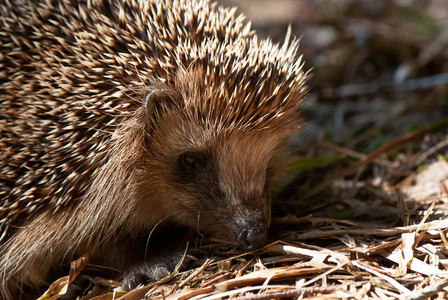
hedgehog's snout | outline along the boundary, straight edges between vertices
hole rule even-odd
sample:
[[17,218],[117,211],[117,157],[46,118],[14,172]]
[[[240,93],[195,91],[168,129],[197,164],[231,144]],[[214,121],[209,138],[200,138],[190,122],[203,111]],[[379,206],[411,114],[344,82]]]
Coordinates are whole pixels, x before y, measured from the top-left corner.
[[267,236],[268,222],[263,219],[243,219],[238,222],[238,228],[237,237],[238,247],[244,250],[253,250],[261,247],[265,245],[267,241]]

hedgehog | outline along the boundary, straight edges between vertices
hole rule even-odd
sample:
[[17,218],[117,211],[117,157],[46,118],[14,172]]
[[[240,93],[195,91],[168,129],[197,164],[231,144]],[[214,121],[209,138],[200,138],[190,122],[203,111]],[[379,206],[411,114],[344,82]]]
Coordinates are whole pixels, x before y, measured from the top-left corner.
[[78,0],[5,0],[0,2],[0,292],[3,299],[27,298],[40,292],[62,266],[84,255],[93,263],[111,267],[132,275],[128,282],[132,282],[154,269],[154,262],[163,261],[163,251],[156,252],[148,259],[144,248],[150,232],[161,222],[188,227],[246,250],[258,248],[266,242],[271,210],[270,190],[287,138],[301,127],[300,109],[302,100],[307,94],[306,77],[298,50],[298,42],[289,29],[283,44],[277,44],[268,39],[259,39],[243,15],[236,15],[236,8],[225,8],[205,0]]

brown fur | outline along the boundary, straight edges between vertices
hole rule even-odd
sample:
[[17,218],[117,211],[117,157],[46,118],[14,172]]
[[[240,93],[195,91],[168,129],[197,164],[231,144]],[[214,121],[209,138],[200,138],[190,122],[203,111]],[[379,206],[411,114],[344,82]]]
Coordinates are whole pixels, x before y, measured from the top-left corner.
[[[207,1],[179,1],[169,2],[134,0],[92,0],[87,2],[7,0],[0,3],[0,230],[0,288],[3,299],[15,299],[23,287],[36,287],[44,284],[50,271],[86,253],[96,257],[114,247],[117,240],[126,238],[129,243],[147,235],[160,220],[168,219],[234,243],[249,239],[252,223],[260,227],[254,237],[262,236],[270,218],[270,169],[279,154],[279,146],[286,137],[299,128],[298,109],[306,90],[300,60],[296,59],[297,41],[290,42],[288,37],[282,47],[267,40],[259,41],[240,17],[235,18],[233,10],[218,8]],[[190,153],[199,165],[197,173],[179,167],[181,156]],[[118,249],[111,259],[99,262],[119,269],[126,265],[126,257],[119,257]]]

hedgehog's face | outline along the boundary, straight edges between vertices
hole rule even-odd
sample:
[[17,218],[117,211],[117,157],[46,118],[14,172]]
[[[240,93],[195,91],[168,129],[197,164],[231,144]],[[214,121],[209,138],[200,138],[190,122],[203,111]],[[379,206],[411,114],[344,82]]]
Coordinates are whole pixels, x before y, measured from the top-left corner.
[[167,144],[165,149],[171,154],[164,157],[164,174],[168,180],[164,185],[166,192],[164,203],[167,204],[167,212],[173,214],[171,218],[198,229],[202,233],[208,233],[219,239],[234,243],[243,248],[256,248],[265,244],[270,220],[270,161],[273,149],[264,141],[256,140],[254,136],[250,138],[231,134],[224,136],[203,140],[198,144],[185,145],[179,149],[174,149]]
[[230,242],[247,249],[256,248],[265,244],[270,220],[270,181],[272,165],[275,159],[278,146],[284,136],[270,130],[252,130],[233,128],[222,129],[199,120],[186,120],[180,112],[173,111],[158,118],[157,125],[149,138],[150,148],[141,183],[141,202],[138,206],[140,220],[147,219],[148,231],[157,219],[169,218],[197,229],[200,233],[207,233],[221,240]]
[[192,147],[181,152],[175,156],[175,166],[172,170],[172,175],[176,182],[172,182],[174,189],[178,192],[179,208],[176,218],[190,225],[198,228],[200,232],[209,233],[219,239],[237,243],[241,248],[256,248],[265,244],[270,220],[270,188],[269,159],[270,153],[256,149],[265,145],[252,145],[250,139],[230,135],[226,137],[205,141],[206,146]]

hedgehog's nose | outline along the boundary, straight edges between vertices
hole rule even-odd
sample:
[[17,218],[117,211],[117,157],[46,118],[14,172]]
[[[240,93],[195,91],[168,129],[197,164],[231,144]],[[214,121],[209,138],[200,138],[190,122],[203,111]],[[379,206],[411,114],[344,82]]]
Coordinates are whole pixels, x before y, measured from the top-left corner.
[[265,245],[267,241],[267,235],[268,223],[264,220],[260,219],[256,220],[245,219],[239,222],[239,230],[237,240],[239,247],[245,250],[253,250],[261,247]]

